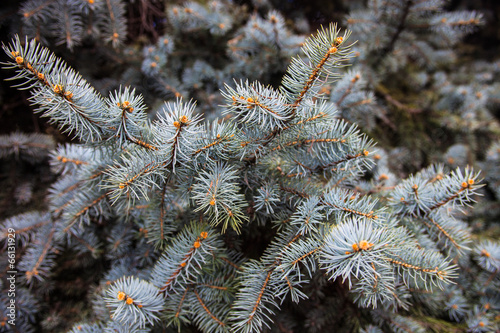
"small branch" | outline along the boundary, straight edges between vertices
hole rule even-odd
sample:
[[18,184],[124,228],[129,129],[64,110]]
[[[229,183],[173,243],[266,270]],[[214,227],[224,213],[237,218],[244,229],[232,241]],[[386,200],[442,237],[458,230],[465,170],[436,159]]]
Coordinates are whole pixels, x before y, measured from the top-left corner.
[[405,111],[411,114],[416,114],[424,112],[424,109],[418,108],[413,108],[406,105],[393,98],[391,95],[384,91],[384,89],[380,87],[377,87],[376,90],[377,94],[381,95],[388,103],[394,106],[398,109]]
[[406,21],[410,12],[410,8],[411,8],[413,4],[413,0],[407,0],[402,10],[402,14],[398,25],[395,32],[390,41],[385,48],[384,47],[378,55],[377,60],[375,63],[380,63],[381,61],[380,60],[384,58],[389,52],[393,51],[396,42],[399,38],[400,35],[404,30],[406,26]]

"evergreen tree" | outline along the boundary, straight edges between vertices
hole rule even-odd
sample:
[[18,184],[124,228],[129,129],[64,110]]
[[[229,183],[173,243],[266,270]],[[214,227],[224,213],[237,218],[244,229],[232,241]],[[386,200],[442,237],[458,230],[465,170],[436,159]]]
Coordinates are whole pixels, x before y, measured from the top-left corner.
[[[418,332],[428,330],[435,316],[439,329],[468,325],[470,331],[484,332],[498,329],[500,246],[495,240],[476,240],[463,216],[482,188],[482,176],[470,166],[451,169],[436,163],[402,179],[389,169],[390,157],[342,113],[352,107],[357,114],[368,111],[351,104],[371,97],[361,89],[352,93],[364,72],[343,71],[354,59],[352,33],[331,24],[303,41],[301,53],[293,57],[278,88],[247,79],[245,66],[255,66],[268,52],[237,54],[252,43],[251,34],[265,26],[280,32],[265,42],[279,47],[270,53],[285,56],[296,38],[285,29],[282,16],[271,11],[265,20],[254,15],[231,43],[235,60],[219,72],[199,63],[185,70],[181,86],[216,78],[223,105],[207,116],[180,92],[149,118],[142,94],[125,85],[104,97],[75,70],[34,39],[16,37],[3,48],[8,58],[3,67],[16,73],[12,78],[18,88],[28,90],[36,112],[74,140],[51,151],[50,138],[16,134],[4,138],[0,157],[49,158],[52,171],[58,175],[49,192],[46,209],[12,216],[2,223],[2,243],[9,246],[9,230],[14,230],[18,276],[17,313],[19,327],[2,320],[1,330],[35,331],[40,325],[40,305],[64,275],[63,263],[93,280],[95,285],[83,291],[92,307],[69,332],[147,332],[196,329],[205,332],[309,331]],[[191,2],[171,9],[171,23],[179,29],[204,29],[217,36],[231,27],[231,16],[216,0],[207,7]],[[143,70],[157,80],[165,79],[160,69],[166,68],[174,47],[165,35],[145,57]],[[236,73],[237,80],[223,83],[228,73]],[[41,324],[50,331],[50,315]],[[47,141],[44,147],[30,143]]]

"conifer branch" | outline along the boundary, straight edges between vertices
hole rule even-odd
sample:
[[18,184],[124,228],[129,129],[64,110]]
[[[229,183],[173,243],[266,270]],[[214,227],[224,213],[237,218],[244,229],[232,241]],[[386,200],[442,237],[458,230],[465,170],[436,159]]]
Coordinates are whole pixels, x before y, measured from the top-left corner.
[[72,231],[70,230],[69,232],[74,239],[75,239],[82,245],[91,253],[96,253],[98,249],[86,240],[81,237]]
[[[378,60],[383,59],[387,54],[393,50],[396,43],[399,38],[400,34],[404,31],[410,11],[410,10],[413,5],[413,0],[406,0],[401,11],[401,16],[398,20],[398,25],[395,29],[395,31],[387,45],[386,45],[378,55]],[[376,61],[377,64],[380,61]]]
[[[63,230],[64,233],[68,233],[73,226],[76,222],[83,217],[83,215],[87,214],[89,210],[97,205],[103,200],[107,198],[110,193],[111,192],[107,192],[96,198],[94,200],[83,207],[73,215],[66,226]],[[74,201],[70,203],[71,205],[72,203],[77,201]]]
[[[461,248],[461,247],[446,230],[433,219],[429,217],[429,221],[438,229],[440,233],[444,235],[456,248],[458,250],[462,249]],[[431,228],[431,226],[426,223],[426,224],[430,230]]]
[[234,135],[222,137],[220,137],[220,135],[210,143],[198,149],[194,152],[193,151],[192,156],[195,156],[208,149],[223,142],[229,141]]
[[295,265],[303,260],[308,257],[314,254],[319,250],[322,248],[316,248],[306,253],[300,257],[296,259],[292,262],[292,265]]
[[219,258],[224,261],[236,269],[236,270],[241,271],[242,269],[243,268],[239,266],[235,264],[235,263],[224,257]]
[[55,158],[62,163],[72,163],[78,166],[81,165],[88,165],[89,163],[85,161],[71,158],[65,157],[61,155],[59,155]]
[[32,102],[40,106],[39,111],[43,112],[43,116],[50,117],[52,122],[56,122],[65,132],[75,132],[76,136],[86,141],[99,140],[108,133],[103,116],[105,108],[102,98],[83,78],[72,69],[68,68],[64,62],[57,58],[47,49],[42,47],[33,40],[29,42],[26,39],[24,47],[18,35],[9,46],[3,45],[3,49],[14,62],[4,63],[8,68],[17,69],[18,74],[11,79],[21,79],[25,81],[19,84],[19,89],[33,89]]
[[185,288],[184,292],[181,298],[176,311],[175,313],[175,317],[178,318],[182,309],[182,306],[186,298],[188,291],[190,291],[189,287]]
[[307,193],[299,191],[295,189],[281,185],[280,188],[282,191],[290,193],[306,199],[310,197]]
[[164,240],[165,236],[165,217],[166,213],[165,208],[165,203],[166,195],[167,185],[166,181],[163,185],[161,196],[160,205],[160,217],[159,221],[160,227],[160,233],[159,238]]
[[51,264],[50,252],[57,249],[54,243],[54,237],[56,230],[55,226],[53,223],[51,226],[47,225],[47,229],[44,233],[43,231],[39,234],[46,236],[42,239],[38,240],[37,248],[32,252],[35,256],[29,257],[30,261],[34,263],[31,264],[27,262],[22,262],[19,269],[25,269],[25,277],[28,284],[32,284],[34,277],[38,279],[43,279],[41,275],[45,273],[45,268],[41,266],[44,264],[49,265]]
[[213,320],[217,322],[217,324],[223,327],[227,325],[224,323],[212,314],[212,313],[208,308],[201,298],[196,289],[193,289],[193,291],[198,301],[203,308],[206,312]]
[[[496,242],[481,243],[470,252],[475,263],[465,275],[477,275],[479,283],[470,283],[471,289],[451,286],[466,258],[471,235],[464,221],[455,218],[455,209],[471,204],[479,187],[479,174],[466,167],[447,174],[442,166],[432,166],[400,181],[392,166],[395,152],[374,151],[374,144],[359,128],[371,130],[384,115],[376,104],[375,93],[397,108],[415,112],[373,85],[387,80],[377,69],[398,72],[407,61],[435,63],[442,44],[453,43],[480,22],[480,15],[463,13],[452,16],[436,12],[436,1],[371,2],[368,11],[352,16],[368,42],[354,70],[341,74],[352,55],[349,31],[342,32],[333,24],[305,40],[286,29],[285,19],[274,10],[260,18],[267,5],[257,0],[252,17],[235,17],[232,10],[239,6],[217,0],[203,3],[193,1],[167,9],[169,34],[144,49],[141,71],[148,79],[148,99],[158,92],[177,99],[148,114],[142,96],[129,87],[120,87],[104,98],[68,65],[34,41],[23,43],[18,36],[4,49],[9,58],[3,67],[14,70],[19,89],[28,89],[38,110],[62,131],[72,133],[82,144],[68,144],[51,153],[51,171],[60,177],[50,188],[47,213],[24,214],[5,220],[4,227],[15,229],[16,245],[21,245],[19,271],[26,272],[23,283],[38,292],[49,285],[36,283],[68,266],[64,255],[54,261],[56,254],[70,248],[82,259],[90,252],[94,260],[111,264],[98,268],[102,278],[92,298],[95,317],[101,322],[75,325],[72,331],[90,330],[132,332],[194,326],[202,332],[260,333],[276,319],[281,330],[345,328],[352,322],[342,323],[329,315],[339,303],[331,301],[342,287],[354,295],[349,312],[373,314],[366,322],[395,330],[421,328],[409,317],[385,318],[388,312],[408,308],[412,293],[425,289],[417,301],[439,307],[462,321],[491,316],[482,303],[489,300],[499,269],[500,248]],[[30,29],[40,28],[41,36],[73,48],[84,38],[102,36],[116,48],[127,38],[124,0],[60,2],[34,1],[29,4],[45,4],[34,12],[28,11]],[[39,137],[28,138],[14,134],[0,148],[1,158],[46,156],[51,143]],[[452,97],[475,113],[479,106],[484,114],[495,90],[462,86]],[[267,76],[282,71],[281,60],[296,52],[301,43],[303,54],[292,59],[278,90],[245,77]],[[409,83],[427,91],[443,83],[450,77],[444,72],[411,74]],[[229,52],[221,52],[223,64],[208,63],[210,52],[185,32],[196,31],[205,41],[214,38]],[[21,286],[19,296],[22,317],[41,318],[34,301],[22,299]],[[314,306],[294,307],[304,324],[289,316],[289,304],[309,297]],[[60,29],[47,34],[39,23],[48,16],[49,7]],[[194,102],[180,99],[194,94],[202,100],[197,111]],[[414,23],[427,30],[417,35],[408,32]],[[12,242],[4,231],[1,241],[8,248]],[[126,66],[127,61],[113,55],[110,60]],[[329,280],[339,279],[347,284],[337,283],[332,290]],[[182,49],[193,42],[197,52]],[[238,78],[231,84],[223,82],[228,76]],[[124,76],[133,83],[132,70]],[[373,325],[365,331],[380,332]],[[436,286],[444,291],[429,292]],[[481,300],[472,292],[481,291]]]
[[54,0],[47,0],[43,2],[42,2],[37,6],[34,8],[29,8],[31,9],[24,8],[20,11],[22,11],[22,14],[25,19],[29,19],[30,17],[35,15],[56,1]]

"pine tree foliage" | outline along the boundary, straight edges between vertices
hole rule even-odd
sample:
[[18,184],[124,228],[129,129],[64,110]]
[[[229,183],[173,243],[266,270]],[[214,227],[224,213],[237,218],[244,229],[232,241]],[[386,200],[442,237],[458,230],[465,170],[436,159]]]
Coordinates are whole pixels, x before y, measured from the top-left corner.
[[[483,23],[482,14],[471,11],[458,11],[446,13],[442,11],[445,1],[436,1],[432,0],[420,1],[407,0],[403,1],[375,1],[369,1],[366,9],[351,12],[346,22],[359,39],[359,45],[365,48],[369,52],[362,52],[362,57],[370,62],[382,62],[382,65],[392,70],[402,66],[410,59],[414,59],[419,63],[425,66],[434,66],[441,61],[453,58],[449,48],[460,41],[468,34],[476,30],[479,25]],[[399,56],[385,57],[391,53]]]
[[[284,64],[288,63],[290,57],[298,53],[305,37],[296,34],[285,24],[285,20],[279,12],[271,10],[261,16],[256,13],[249,16],[244,7],[231,1],[217,0],[201,4],[190,0],[180,6],[174,5],[167,8],[167,23],[172,28],[153,45],[145,46],[144,51],[144,59],[142,63],[142,71],[150,80],[151,88],[166,99],[182,97],[186,99],[193,97],[197,99],[207,115],[224,102],[217,91],[227,85],[235,88],[234,82],[259,79],[270,80],[273,74],[285,72]],[[211,53],[209,62],[205,53]],[[186,48],[186,44],[192,45],[192,49]]]
[[7,246],[7,242],[5,242],[8,236],[8,229],[12,228],[20,230],[16,232],[15,242],[16,248],[23,248],[33,241],[38,228],[47,225],[51,224],[52,220],[50,216],[47,212],[39,212],[35,211],[22,214],[9,218],[4,221],[2,225],[6,227],[6,231],[2,234],[2,238],[1,238],[4,242],[4,246]]
[[7,158],[13,155],[17,159],[21,159],[33,163],[40,161],[47,157],[50,151],[55,148],[55,143],[52,137],[48,135],[38,134],[39,133],[28,134],[17,132],[12,133],[12,134],[0,136],[0,158]]
[[17,204],[19,205],[23,205],[28,203],[32,200],[33,196],[33,183],[32,181],[28,181],[22,183],[16,187],[14,195]]
[[80,75],[70,68],[61,60],[57,58],[47,49],[42,47],[33,40],[28,43],[27,38],[23,46],[17,37],[9,47],[4,45],[4,49],[16,61],[10,64],[11,68],[16,68],[17,74],[14,79],[23,79],[20,88],[30,89],[32,96],[32,103],[39,106],[36,112],[41,112],[43,116],[50,117],[52,122],[56,123],[67,132],[73,134],[79,139],[89,142],[100,139],[104,135],[102,126],[105,106],[103,99],[96,92]]
[[158,289],[151,284],[134,278],[129,277],[120,279],[114,282],[107,291],[107,296],[106,300],[113,314],[112,315],[114,320],[132,325],[138,323],[140,327],[145,327],[146,321],[152,324],[157,319],[156,315],[162,308],[163,299],[159,294]]
[[340,112],[342,117],[348,121],[356,123],[360,126],[369,130],[374,127],[376,118],[381,116],[381,112],[375,107],[376,100],[373,92],[368,89],[368,82],[362,75],[361,71],[350,70],[336,83],[334,87],[323,87],[323,93],[330,95],[330,102],[335,103],[336,109]]
[[[353,48],[358,56],[354,70],[359,73],[359,78],[367,85],[363,86],[353,82],[354,96],[358,97],[356,108],[368,109],[372,112],[355,113],[343,110],[346,116],[352,118],[361,126],[368,129],[374,128],[376,119],[389,123],[385,109],[389,108],[399,112],[417,114],[443,108],[445,100],[458,95],[455,84],[437,82],[432,77],[434,73],[446,76],[442,70],[446,65],[453,71],[461,41],[467,42],[466,36],[478,30],[480,26],[486,24],[482,13],[471,11],[445,11],[446,1],[415,1],[411,0],[397,1],[382,1],[374,0],[366,2],[366,6],[353,6],[345,21],[359,43]],[[459,85],[471,92],[459,97],[462,101],[467,94],[467,102],[461,107],[447,103],[448,110],[456,112],[463,109],[464,118],[475,117],[484,113],[481,107],[488,98],[484,89],[473,87],[469,80]],[[395,95],[392,86],[394,74],[406,77],[411,83],[407,86],[411,93],[406,96]],[[427,90],[430,84],[435,89],[443,92],[442,97],[443,101],[436,103],[432,100],[417,97],[425,95],[423,91],[431,92],[436,90]],[[461,124],[453,127],[457,130],[466,127]],[[447,115],[443,119],[443,123],[453,118]],[[361,91],[369,98],[362,98]],[[417,98],[411,98],[415,94]]]
[[198,30],[200,29],[207,30],[216,35],[221,35],[232,27],[232,18],[228,11],[228,9],[222,2],[214,1],[208,4],[208,8],[194,1],[184,3],[182,6],[172,6],[171,10],[168,13],[169,19],[173,27],[177,30]]
[[28,286],[31,286],[37,282],[42,281],[50,275],[50,270],[54,263],[55,256],[60,249],[55,239],[56,235],[55,225],[52,223],[43,226],[37,230],[34,239],[31,243],[22,259],[18,265],[19,270],[23,272],[25,281]]
[[[72,327],[71,332],[137,332],[181,330],[193,325],[202,332],[256,332],[273,330],[273,322],[298,323],[279,312],[299,302],[310,306],[321,297],[334,304],[335,288],[349,290],[344,303],[371,314],[372,319],[363,331],[424,332],[427,327],[408,312],[413,302],[438,303],[440,314],[468,324],[472,331],[495,327],[493,299],[499,283],[499,244],[488,240],[472,246],[470,231],[459,215],[473,203],[482,186],[480,174],[471,167],[448,170],[442,165],[433,165],[402,180],[390,171],[387,153],[375,150],[375,142],[362,132],[347,114],[368,114],[374,96],[365,92],[361,71],[342,72],[354,56],[351,31],[342,31],[333,23],[303,41],[301,54],[293,57],[278,88],[240,77],[246,71],[220,73],[199,62],[184,74],[184,83],[216,78],[223,102],[218,111],[225,117],[214,121],[198,112],[196,103],[171,89],[177,100],[165,103],[150,121],[142,96],[130,87],[121,87],[104,98],[74,70],[34,40],[15,38],[3,48],[9,58],[3,67],[14,72],[17,88],[29,90],[37,111],[75,139],[75,143],[60,146],[50,154],[52,170],[60,176],[48,192],[48,212],[17,215],[4,221],[1,227],[18,229],[17,244],[22,252],[17,268],[23,275],[23,283],[34,291],[47,290],[58,260],[68,252],[92,260],[103,259],[110,266],[93,289],[92,300],[94,314]],[[265,19],[254,16],[229,45],[235,48],[234,56],[245,63],[255,51],[250,39],[273,45],[273,52],[285,53],[300,39],[289,35],[278,12],[270,12]],[[193,2],[169,9],[170,23],[178,29],[200,29],[222,36],[232,29],[231,16],[221,2],[215,1],[205,7]],[[175,44],[165,35],[151,51],[146,51],[142,69],[162,83],[166,80],[156,68],[170,63]],[[98,19],[107,27],[103,36],[115,45],[124,33],[122,2],[95,2],[82,5],[89,12],[115,4],[109,17]],[[379,19],[387,18],[392,10],[417,22],[435,7],[428,2],[403,3],[389,2]],[[477,25],[478,15],[462,13],[454,18],[437,19],[436,26],[450,22],[448,32],[436,31],[456,38],[470,30],[458,26]],[[401,33],[389,18],[385,42],[371,35],[369,48],[392,52]],[[333,319],[328,308],[314,307],[307,314],[307,325],[326,328]],[[472,288],[460,288],[454,283],[476,273],[480,282]],[[265,226],[276,227],[263,244],[250,244]],[[80,22],[76,18],[68,28],[77,36]],[[76,37],[64,42],[70,47],[80,42]],[[225,81],[229,73],[238,79]],[[485,296],[480,301],[472,293]],[[34,305],[28,313],[38,312]]]
[[210,169],[209,173],[201,171],[198,178],[198,183],[194,184],[192,191],[192,198],[198,206],[194,211],[202,211],[206,215],[212,216],[211,225],[217,225],[222,222],[222,230],[225,231],[229,225],[233,229],[238,231],[241,225],[247,218],[243,212],[246,205],[243,195],[239,193],[239,185],[235,182],[238,178],[235,170],[222,164],[216,164]]
[[115,47],[122,45],[126,37],[125,3],[120,0],[92,0],[88,1],[78,0],[27,0],[21,5],[20,12],[22,16],[23,29],[29,38],[35,38],[45,44],[50,40],[54,41],[56,45],[65,44],[69,51],[82,44],[83,40],[87,38],[98,39]]
[[7,294],[3,295],[0,299],[3,308],[1,311],[2,319],[1,324],[2,328],[2,332],[20,331],[30,333],[35,331],[32,324],[35,323],[36,314],[42,309],[39,302],[34,295],[31,294],[29,290],[23,287],[16,290],[16,318],[20,319],[13,324],[8,322],[8,314],[10,314],[8,307],[10,304],[10,299],[6,297]]
[[483,170],[485,170],[485,179],[488,181],[489,187],[493,193],[495,193],[496,198],[500,198],[500,174],[498,168],[500,160],[500,141],[496,141],[491,144],[487,151],[486,160],[482,163],[480,165]]
[[489,241],[484,241],[477,245],[475,253],[478,264],[484,269],[490,272],[494,273],[498,271],[500,267],[500,254],[499,250],[500,248],[499,243],[488,240]]

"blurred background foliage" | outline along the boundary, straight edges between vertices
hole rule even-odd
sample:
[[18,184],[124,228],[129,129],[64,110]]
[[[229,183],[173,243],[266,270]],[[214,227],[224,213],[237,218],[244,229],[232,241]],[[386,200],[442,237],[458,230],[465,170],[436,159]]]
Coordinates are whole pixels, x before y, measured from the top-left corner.
[[[500,133],[498,123],[500,119],[500,89],[496,83],[500,77],[500,2],[493,0],[453,0],[446,3],[444,11],[471,10],[483,13],[484,23],[453,48],[456,60],[430,69],[413,60],[394,72],[382,71],[378,82],[371,86],[374,98],[379,102],[376,117],[361,126],[388,156],[390,169],[402,178],[437,161],[451,167],[473,165],[482,170],[487,185],[482,191],[483,196],[468,220],[475,233],[498,239],[500,235]],[[208,63],[214,71],[225,69],[232,61],[228,46],[241,27],[255,15],[264,17],[272,7],[282,14],[286,28],[292,36],[307,36],[323,25],[337,21],[342,28],[349,28],[348,16],[354,11],[366,7],[366,1],[331,0],[307,0],[233,1],[227,13],[232,15],[232,26],[220,33],[176,30],[168,16],[175,7],[184,8],[185,1],[141,0],[129,0],[124,2],[127,36],[116,46],[97,38],[83,38],[81,43],[71,48],[49,36],[44,42],[50,49],[76,69],[104,95],[121,86],[132,86],[143,95],[152,115],[164,100],[175,100],[179,95],[196,100],[208,118],[218,116],[216,109],[220,103],[219,83],[206,81],[202,86],[189,86],[184,68],[194,68],[196,61]],[[47,188],[56,180],[43,153],[42,157],[23,160],[19,158],[3,159],[0,164],[0,216],[8,217],[30,210],[43,210]],[[11,73],[0,70],[0,136],[16,132],[46,134],[53,138],[41,149],[50,150],[58,143],[71,142],[71,138],[61,133],[44,119],[33,113],[28,92],[17,90],[4,81]],[[52,327],[60,329],[67,319],[85,315],[85,305],[79,299],[85,294],[81,291],[93,277],[85,274],[68,285],[64,270],[71,267],[71,253],[60,259],[65,265],[54,273],[59,290],[65,291],[51,296],[53,316],[48,315],[43,324],[47,332]],[[22,1],[3,0],[0,9],[0,40],[6,43],[15,34],[24,35]],[[158,76],[144,68],[151,68],[152,56],[166,36],[171,36],[176,45],[164,67],[158,65],[158,70],[168,72],[168,79],[175,78],[170,93],[158,88]],[[279,85],[289,60],[289,54],[276,54],[281,64],[259,75],[249,69],[247,73],[240,69],[245,77],[252,76],[264,84]],[[337,300],[345,305],[345,313],[338,316],[337,321],[359,310],[347,298],[346,290],[338,283],[334,283],[336,295],[345,295]],[[459,326],[448,327],[448,323],[427,317],[426,321],[435,321],[436,331],[446,332],[463,331]],[[474,110],[472,118],[466,118],[469,110]],[[83,272],[70,271],[76,277]],[[197,1],[203,6],[209,1]],[[221,74],[220,80],[227,78]]]

